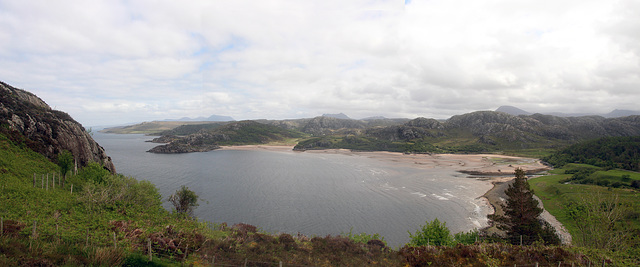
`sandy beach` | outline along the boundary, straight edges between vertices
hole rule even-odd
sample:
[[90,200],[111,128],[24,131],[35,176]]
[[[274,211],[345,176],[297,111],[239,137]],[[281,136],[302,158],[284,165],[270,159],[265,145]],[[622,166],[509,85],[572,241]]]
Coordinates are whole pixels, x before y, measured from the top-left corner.
[[516,168],[520,168],[524,170],[528,173],[535,173],[551,169],[536,159],[492,154],[406,154],[395,152],[376,151],[374,152],[355,152],[345,149],[294,151],[292,146],[244,145],[246,146],[227,146],[220,148],[224,150],[265,150],[277,152],[296,153],[315,153],[338,154],[358,156],[362,156],[387,162],[423,169],[446,168],[451,169],[475,176],[483,177],[487,182],[504,181],[510,180]]

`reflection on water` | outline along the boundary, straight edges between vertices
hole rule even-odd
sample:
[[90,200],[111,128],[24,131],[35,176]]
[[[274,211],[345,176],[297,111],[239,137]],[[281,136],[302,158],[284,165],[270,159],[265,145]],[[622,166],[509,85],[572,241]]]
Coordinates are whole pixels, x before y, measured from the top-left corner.
[[[145,153],[156,144],[143,142],[152,138],[141,135],[121,135],[96,133],[94,137],[112,158],[118,172],[155,183],[165,199],[182,185],[186,185],[203,199],[194,214],[200,218],[217,223],[225,222],[231,224],[242,222],[256,225],[268,232],[302,233],[308,235],[335,235],[351,231],[355,232],[380,233],[393,248],[409,241],[408,231],[413,232],[428,220],[438,219],[446,222],[452,232],[464,231],[486,225],[486,213],[490,210],[479,197],[491,187],[487,183],[464,177],[452,170],[442,169],[425,170],[395,165],[393,163],[356,155],[306,153],[294,152],[221,150],[202,153],[176,154],[170,155]],[[165,207],[170,209],[169,203],[165,203]]]

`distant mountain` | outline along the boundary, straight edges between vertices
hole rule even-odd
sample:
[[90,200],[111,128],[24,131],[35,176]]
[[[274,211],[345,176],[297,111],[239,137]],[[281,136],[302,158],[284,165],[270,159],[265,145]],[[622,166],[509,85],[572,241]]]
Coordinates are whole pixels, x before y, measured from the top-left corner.
[[502,106],[495,110],[498,112],[503,112],[512,115],[516,116],[523,115],[531,115],[532,113],[525,111],[516,107],[510,106]]
[[222,122],[235,121],[232,117],[228,116],[214,115],[212,115],[207,118],[203,117],[199,117],[195,118],[185,117],[178,119],[166,119],[162,121],[209,121]]
[[366,121],[375,120],[382,120],[387,119],[383,116],[371,116],[373,117],[367,117],[360,120]]
[[350,118],[346,115],[344,113],[340,113],[338,114],[323,114],[322,117],[327,117],[341,119],[345,119],[349,120],[352,118]]
[[602,115],[603,117],[610,118],[623,117],[636,115],[640,115],[640,111],[622,110],[615,109],[609,113]]
[[[607,118],[616,118],[636,115],[640,115],[640,111],[624,110],[616,109],[606,114],[590,113],[566,113],[558,112],[540,113],[542,114],[555,116],[560,117],[572,117],[595,116],[601,116]],[[523,115],[531,115],[535,113],[525,111],[516,107],[510,106],[502,106],[495,110],[495,111],[499,112],[503,112],[512,115],[516,116]]]

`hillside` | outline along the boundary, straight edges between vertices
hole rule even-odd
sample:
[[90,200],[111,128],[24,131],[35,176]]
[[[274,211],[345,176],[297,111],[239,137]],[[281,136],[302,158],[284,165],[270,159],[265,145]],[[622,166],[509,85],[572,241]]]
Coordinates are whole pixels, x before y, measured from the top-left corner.
[[65,150],[71,152],[79,166],[86,166],[91,162],[99,162],[105,168],[115,174],[115,167],[103,148],[96,143],[84,127],[64,112],[53,109],[41,99],[29,92],[15,88],[0,81],[0,131],[9,137],[22,136],[29,140],[30,147],[34,150],[52,160],[56,159],[58,154]]
[[283,141],[293,138],[299,138],[303,136],[301,133],[281,128],[276,126],[268,125],[252,121],[242,121],[238,122],[232,122],[221,126],[211,127],[196,127],[198,131],[183,137],[179,137],[175,136],[170,138],[166,136],[154,139],[153,142],[159,142],[170,141],[168,144],[155,147],[148,151],[154,153],[175,153],[204,152],[213,150],[218,148],[222,145],[239,145],[262,144],[273,142]]
[[640,171],[640,136],[628,136],[624,137],[608,137],[591,140],[572,145],[544,158],[545,161],[557,167],[562,167],[568,163],[580,163],[594,165],[600,167],[617,168],[634,171]]
[[335,133],[302,141],[297,145],[296,149],[354,148],[353,144],[357,142],[357,149],[364,150],[384,150],[404,152],[431,152],[435,153],[450,152],[458,153],[462,152],[473,153],[478,152],[505,151],[548,150],[558,148],[581,141],[600,137],[613,136],[633,136],[640,135],[640,116],[632,116],[617,118],[606,118],[597,116],[575,117],[566,118],[537,114],[516,116],[501,112],[485,111],[480,111],[466,114],[454,116],[443,122],[432,119],[418,118],[400,125],[381,127],[358,128],[354,131],[343,130],[346,134]]

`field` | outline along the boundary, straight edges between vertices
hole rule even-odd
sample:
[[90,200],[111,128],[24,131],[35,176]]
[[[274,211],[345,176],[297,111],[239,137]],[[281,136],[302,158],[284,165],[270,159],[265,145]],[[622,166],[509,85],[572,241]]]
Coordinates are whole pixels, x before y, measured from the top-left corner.
[[[575,184],[567,182],[573,175],[564,173],[568,170],[571,174],[576,168],[598,170],[592,174],[599,179],[608,179],[614,181],[625,179],[640,180],[640,173],[621,170],[601,170],[597,167],[584,164],[569,164],[563,169],[558,169],[551,171],[551,175],[530,179],[529,182],[536,195],[543,201],[544,207],[562,223],[572,235],[574,245],[586,247],[600,246],[602,242],[596,241],[598,235],[602,234],[604,239],[614,239],[615,235],[620,235],[624,241],[617,244],[611,244],[619,251],[626,251],[627,255],[639,255],[640,241],[638,237],[640,233],[640,191],[628,188],[617,188],[601,186],[594,184]],[[607,225],[607,218],[601,217],[592,225],[588,226],[589,216],[597,216],[585,212],[595,203],[600,206],[593,210],[600,211],[610,217],[619,216],[620,221],[610,224],[611,232],[599,232],[598,223],[603,227]]]

